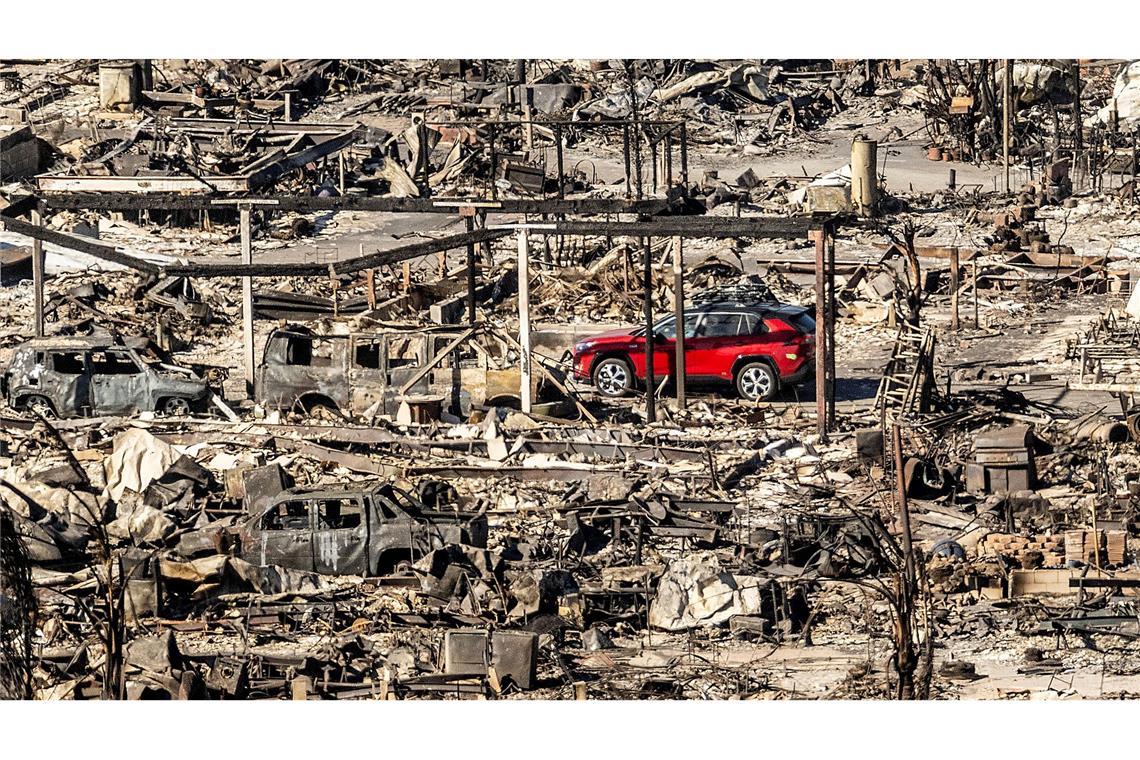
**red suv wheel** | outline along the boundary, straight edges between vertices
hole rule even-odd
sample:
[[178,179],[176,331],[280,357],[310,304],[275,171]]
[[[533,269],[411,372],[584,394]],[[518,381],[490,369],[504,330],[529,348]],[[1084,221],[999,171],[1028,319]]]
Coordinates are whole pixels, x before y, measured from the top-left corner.
[[738,370],[735,383],[738,394],[743,398],[753,401],[767,401],[775,396],[779,388],[778,380],[775,373],[769,365],[763,362],[756,361],[744,365]]

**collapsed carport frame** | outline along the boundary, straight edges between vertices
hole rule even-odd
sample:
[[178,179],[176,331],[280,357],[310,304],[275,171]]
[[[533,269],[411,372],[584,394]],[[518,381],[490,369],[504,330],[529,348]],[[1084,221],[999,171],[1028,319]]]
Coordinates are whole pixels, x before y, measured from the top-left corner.
[[[683,238],[813,239],[816,253],[816,397],[819,432],[826,437],[834,411],[834,247],[831,243],[833,219],[822,217],[648,217],[644,214],[670,210],[665,200],[633,201],[616,199],[534,200],[335,198],[272,197],[216,198],[176,198],[82,195],[66,197],[26,198],[14,203],[0,215],[0,221],[9,230],[32,238],[36,335],[43,335],[43,242],[48,242],[154,276],[241,277],[243,288],[243,354],[247,392],[252,394],[256,361],[253,344],[252,277],[337,276],[459,248],[467,249],[468,323],[475,323],[475,246],[517,234],[521,363],[520,394],[525,412],[531,407],[530,380],[532,370],[529,303],[529,235],[632,237],[642,240],[643,260],[644,313],[647,332],[647,417],[656,421],[656,382],[653,365],[651,239],[671,237],[673,244],[674,310],[679,325],[684,323]],[[466,222],[466,232],[324,264],[253,264],[250,213],[256,207],[305,211],[345,209],[459,214]],[[239,209],[242,262],[238,264],[159,264],[82,237],[42,228],[43,207],[77,209],[210,208],[229,205]],[[598,214],[638,214],[639,221],[564,221],[486,226],[487,211],[509,213]],[[677,336],[676,388],[678,404],[685,405],[684,338]],[[13,217],[31,212],[31,224]],[[484,228],[475,230],[475,216],[483,218]]]

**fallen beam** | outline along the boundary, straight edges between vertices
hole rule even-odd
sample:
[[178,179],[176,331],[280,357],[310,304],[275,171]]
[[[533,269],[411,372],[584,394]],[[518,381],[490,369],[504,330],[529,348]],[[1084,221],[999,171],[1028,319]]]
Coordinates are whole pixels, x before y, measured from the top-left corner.
[[84,253],[93,257],[152,275],[157,275],[160,271],[159,265],[120,251],[115,247],[93,241],[85,237],[57,231],[5,216],[0,215],[0,223],[9,231],[64,248]]

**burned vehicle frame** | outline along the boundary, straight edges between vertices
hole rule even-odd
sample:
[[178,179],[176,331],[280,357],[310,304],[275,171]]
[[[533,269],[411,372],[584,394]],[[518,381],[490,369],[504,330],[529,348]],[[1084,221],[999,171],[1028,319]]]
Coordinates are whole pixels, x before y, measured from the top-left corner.
[[148,350],[146,339],[124,341],[113,336],[35,338],[17,348],[6,371],[0,378],[0,389],[10,407],[48,416],[68,417],[131,414],[141,411],[155,411],[167,414],[185,414],[206,409],[215,387],[219,393],[224,374],[214,370],[204,371],[167,362],[162,355]]
[[[451,327],[387,326],[374,331],[325,334],[292,323],[270,331],[256,375],[255,397],[268,407],[310,413],[322,407],[342,416],[353,417],[395,414],[404,398],[431,396],[442,399],[442,408],[464,417],[482,405],[520,408],[520,371],[517,365],[517,350],[508,341],[482,328],[458,329]],[[532,381],[532,396],[540,399],[548,389],[538,375]]]
[[454,490],[429,481],[420,487],[418,497],[391,483],[361,483],[334,489],[286,491],[239,526],[238,536],[242,558],[258,566],[274,565],[325,574],[380,575],[409,570],[413,562],[434,550],[453,543],[486,548],[488,524],[484,509],[477,512],[461,511]]

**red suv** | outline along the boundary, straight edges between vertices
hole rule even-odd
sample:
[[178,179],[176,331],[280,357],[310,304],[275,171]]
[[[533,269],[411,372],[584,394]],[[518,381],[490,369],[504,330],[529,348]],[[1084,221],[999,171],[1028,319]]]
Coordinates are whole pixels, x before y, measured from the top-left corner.
[[[814,371],[815,321],[808,308],[776,303],[745,303],[714,300],[686,310],[684,330],[686,382],[694,385],[731,383],[741,397],[751,400],[769,400],[783,388],[797,384]],[[589,382],[604,396],[619,398],[645,379],[645,328],[632,328],[601,333],[577,343],[572,351],[574,374],[578,380]],[[655,324],[654,375],[658,377],[675,374],[675,318],[671,315]]]

